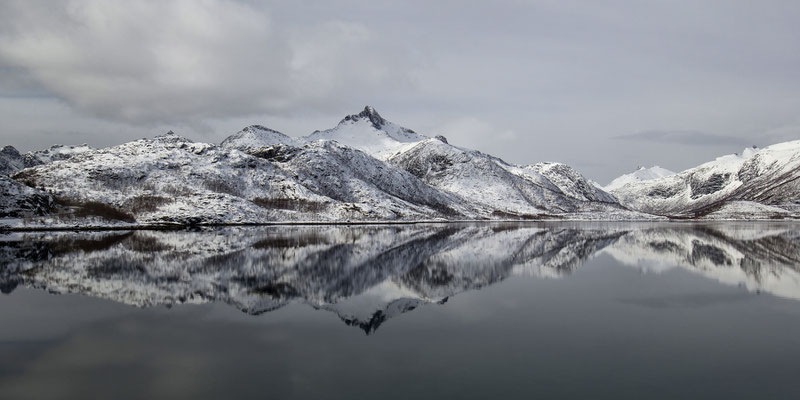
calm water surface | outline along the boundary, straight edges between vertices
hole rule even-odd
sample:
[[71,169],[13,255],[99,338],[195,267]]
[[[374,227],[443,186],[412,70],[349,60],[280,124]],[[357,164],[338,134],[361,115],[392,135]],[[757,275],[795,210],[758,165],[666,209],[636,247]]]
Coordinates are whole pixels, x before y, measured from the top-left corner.
[[180,231],[0,233],[0,399],[156,398],[395,399],[440,398],[727,398],[796,398],[800,397],[800,224],[536,224],[532,223],[338,227],[320,226],[233,228]]

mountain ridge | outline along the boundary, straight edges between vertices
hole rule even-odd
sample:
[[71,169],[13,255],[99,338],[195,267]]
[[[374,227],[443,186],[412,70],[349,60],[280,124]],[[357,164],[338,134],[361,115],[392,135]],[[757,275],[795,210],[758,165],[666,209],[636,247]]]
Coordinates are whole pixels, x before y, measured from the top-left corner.
[[[743,152],[719,157],[714,160],[672,175],[645,181],[634,182],[611,191],[626,207],[643,212],[686,218],[702,217],[716,212],[735,201],[740,207],[738,212],[746,212],[746,208],[761,209],[765,206],[774,206],[792,214],[800,202],[800,140],[775,144],[761,149],[747,147]],[[780,211],[772,216],[780,217]]]
[[23,155],[9,145],[0,151],[0,190],[5,195],[0,205],[0,227],[17,228],[160,225],[245,224],[296,222],[345,222],[568,219],[575,220],[655,220],[669,218],[763,219],[796,218],[800,209],[798,169],[800,165],[800,141],[774,145],[761,150],[749,149],[740,155],[726,156],[678,174],[631,181],[608,193],[564,163],[513,164],[482,152],[454,146],[441,136],[429,137],[389,121],[368,105],[361,112],[345,116],[335,127],[295,139],[263,125],[250,125],[217,144],[195,142],[172,132],[101,149],[85,146],[60,146]]

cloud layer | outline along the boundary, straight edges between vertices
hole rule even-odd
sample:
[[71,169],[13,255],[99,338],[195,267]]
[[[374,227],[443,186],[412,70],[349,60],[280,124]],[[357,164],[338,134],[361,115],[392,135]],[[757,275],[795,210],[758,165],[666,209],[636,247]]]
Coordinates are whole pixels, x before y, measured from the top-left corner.
[[61,2],[14,0],[3,4],[0,10],[5,28],[0,34],[0,61],[7,68],[14,68],[46,92],[85,112],[108,119],[138,123],[184,122],[191,119],[263,114],[285,114],[302,107],[324,107],[342,96],[370,96],[373,89],[395,89],[411,69],[407,55],[387,62],[386,51],[401,51],[379,45],[369,28],[354,22],[330,21],[308,27],[280,26],[264,9],[237,2],[218,0],[133,1],[71,0]]

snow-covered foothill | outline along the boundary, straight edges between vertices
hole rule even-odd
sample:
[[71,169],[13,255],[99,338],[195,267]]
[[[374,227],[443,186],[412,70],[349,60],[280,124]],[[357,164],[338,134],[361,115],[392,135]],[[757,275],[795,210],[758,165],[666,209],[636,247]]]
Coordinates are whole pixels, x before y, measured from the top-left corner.
[[232,135],[225,139],[219,146],[225,149],[237,149],[245,152],[254,150],[262,147],[280,144],[295,146],[302,144],[302,140],[297,140],[278,131],[259,125],[251,125]]
[[634,172],[619,176],[603,187],[605,191],[610,192],[618,189],[628,184],[657,179],[673,175],[676,173],[674,172],[659,166],[645,167],[641,166]]

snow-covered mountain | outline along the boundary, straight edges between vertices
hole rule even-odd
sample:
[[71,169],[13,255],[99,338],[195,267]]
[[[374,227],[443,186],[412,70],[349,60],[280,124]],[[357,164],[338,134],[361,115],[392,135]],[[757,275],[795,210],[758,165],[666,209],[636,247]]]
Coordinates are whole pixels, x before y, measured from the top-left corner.
[[[579,173],[562,164],[512,165],[483,153],[451,146],[442,136],[432,139],[385,120],[371,106],[345,118],[334,128],[296,139],[262,126],[249,126],[224,140],[220,145],[196,143],[171,132],[151,139],[143,139],[104,149],[59,146],[22,156],[11,148],[4,150],[1,164],[11,176],[2,186],[15,205],[5,204],[6,216],[26,216],[24,220],[13,220],[14,226],[95,226],[118,225],[255,223],[290,221],[402,221],[444,219],[509,219],[545,217],[602,219],[621,215],[648,218],[622,209],[613,197],[587,182]],[[28,201],[31,196],[46,196],[36,203]],[[29,215],[25,215],[25,205],[31,203]],[[47,212],[39,203],[52,205]]]
[[335,141],[343,145],[359,150],[376,158],[383,160],[409,146],[428,138],[428,137],[393,123],[385,119],[371,106],[366,106],[364,110],[359,113],[346,116],[333,128],[321,131],[316,131],[307,136],[293,138],[282,133],[259,125],[249,126],[225,139],[220,146],[227,149],[238,149],[246,152],[273,145],[283,144],[297,147],[317,141]]
[[18,228],[174,224],[184,225],[266,223],[299,221],[312,222],[516,219],[638,220],[669,217],[740,218],[795,218],[800,210],[799,142],[790,142],[760,150],[748,149],[741,155],[728,156],[681,173],[663,177],[668,171],[656,167],[638,171],[614,181],[610,194],[564,163],[514,165],[487,154],[455,146],[440,136],[431,138],[388,121],[369,106],[359,113],[347,116],[336,127],[296,139],[259,125],[248,126],[218,144],[197,143],[172,133],[102,149],[85,146],[57,146],[23,155],[10,146],[0,151],[0,226]]
[[608,192],[614,191],[628,184],[657,179],[673,175],[676,173],[670,170],[657,166],[653,166],[651,167],[640,167],[634,172],[622,175],[613,180],[607,185],[602,188]]
[[683,217],[701,217],[708,216],[722,218],[751,213],[768,217],[781,217],[797,210],[800,200],[800,141],[792,141],[770,146],[762,149],[748,148],[741,153],[720,157],[715,160],[673,175],[645,181],[632,182],[611,191],[622,204],[636,210],[653,214]]
[[46,187],[61,201],[65,210],[58,216],[70,222],[81,216],[93,218],[95,224],[114,223],[158,224],[163,223],[194,224],[254,223],[276,221],[313,221],[427,219],[460,214],[456,209],[467,210],[460,200],[431,188],[406,172],[386,164],[359,151],[331,142],[315,142],[298,148],[284,145],[263,147],[251,154],[210,144],[196,143],[172,133],[150,139],[143,139],[122,145],[94,151],[62,161],[26,169],[15,174],[14,179],[31,187]]

